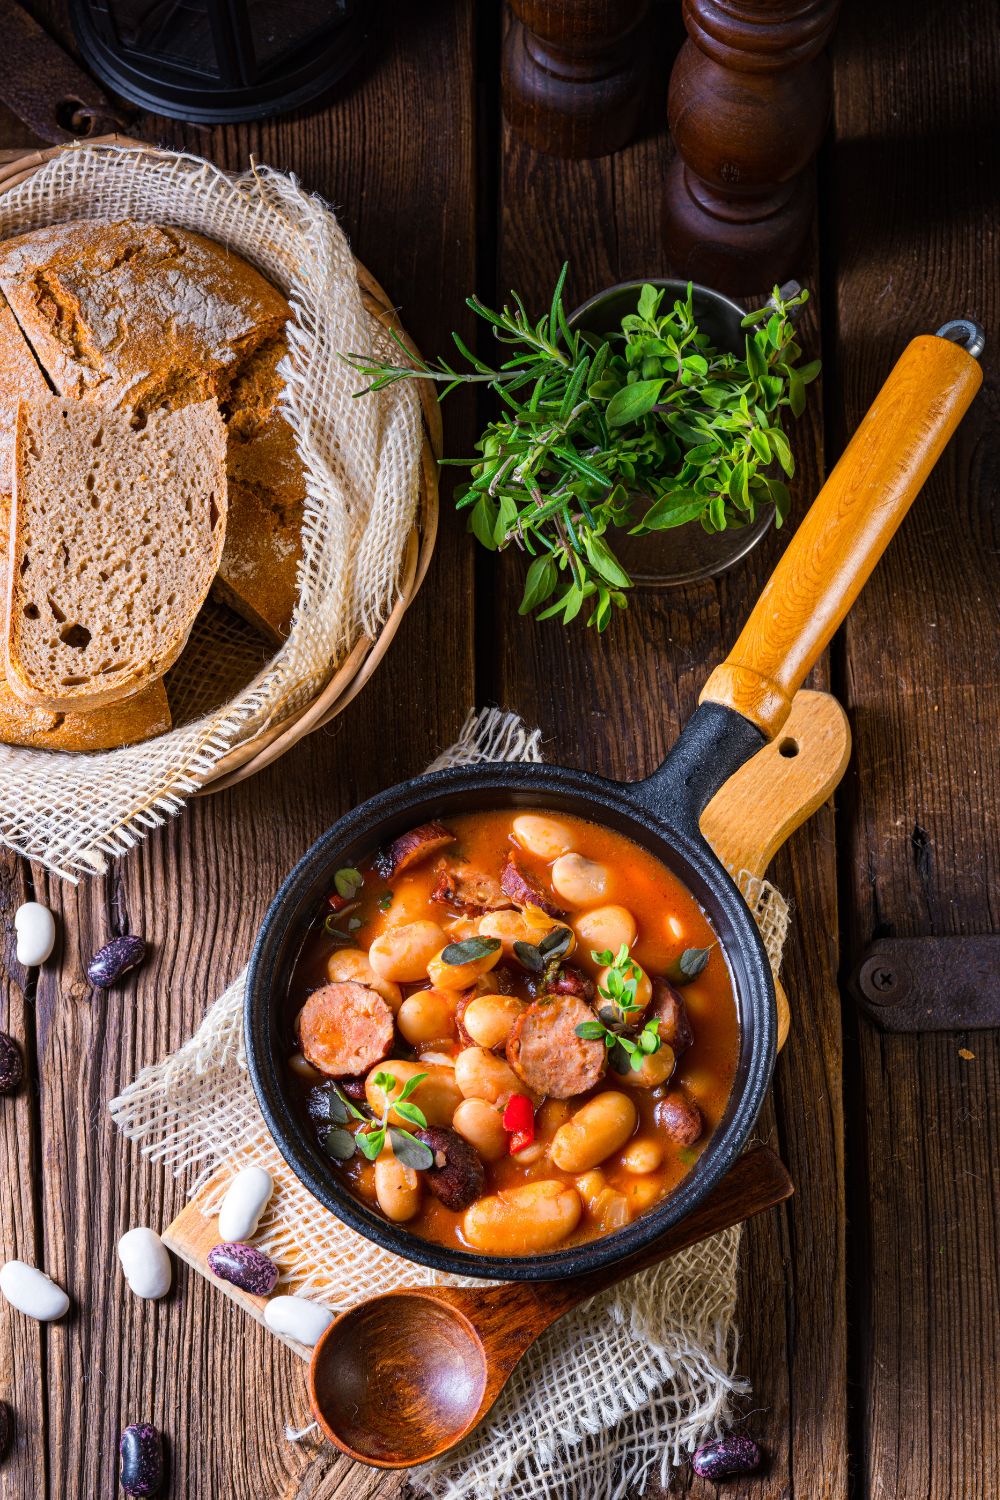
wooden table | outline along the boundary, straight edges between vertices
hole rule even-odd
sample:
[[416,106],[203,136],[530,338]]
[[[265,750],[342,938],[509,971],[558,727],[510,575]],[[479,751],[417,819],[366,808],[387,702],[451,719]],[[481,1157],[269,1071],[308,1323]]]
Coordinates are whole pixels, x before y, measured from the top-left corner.
[[[71,1291],[75,1313],[47,1331],[0,1309],[0,1395],[16,1407],[22,1443],[0,1475],[2,1500],[110,1496],[121,1426],[145,1418],[169,1433],[173,1494],[191,1500],[395,1496],[404,1485],[283,1437],[283,1426],[308,1421],[301,1366],[228,1302],[181,1268],[176,1295],[156,1306],[122,1295],[114,1244],[129,1224],[169,1222],[184,1191],[115,1136],[105,1105],[143,1064],[178,1046],[243,962],[276,883],[317,834],[348,806],[426,764],[454,735],[472,703],[503,702],[543,728],[547,755],[637,777],[660,760],[784,543],[777,534],[721,581],[637,598],[606,638],[517,618],[517,560],[503,567],[471,545],[446,502],[444,529],[430,576],[378,676],[346,714],[247,785],[197,802],[103,878],[74,889],[11,857],[2,861],[5,971],[0,1024],[25,1041],[33,1084],[0,1110],[0,1251],[40,1263]],[[774,872],[796,913],[784,971],[795,1018],[764,1125],[798,1183],[793,1204],[749,1229],[743,1278],[740,1368],[754,1383],[752,1427],[771,1453],[767,1474],[732,1491],[747,1496],[995,1499],[1000,1483],[1000,1285],[996,1031],[895,1036],[873,1028],[837,984],[873,935],[977,934],[995,928],[1000,875],[996,533],[989,528],[997,475],[995,349],[983,393],[820,672],[851,712],[856,753],[841,795],[796,836]],[[665,81],[679,35],[674,13],[659,15],[656,76],[642,139],[613,158],[573,164],[534,155],[503,128],[498,111],[499,18],[493,4],[385,3],[370,69],[351,91],[309,116],[213,132],[146,117],[140,133],[241,169],[254,158],[292,171],[336,205],[358,253],[398,301],[407,326],[426,351],[443,351],[453,325],[469,333],[465,291],[543,299],[568,255],[575,298],[622,278],[662,272],[659,192],[670,150],[663,125]],[[998,332],[1000,41],[988,7],[971,0],[870,0],[845,7],[835,48],[835,119],[818,171],[817,234],[801,278],[816,290],[805,341],[825,359],[825,379],[796,435],[798,516],[908,336],[965,313]],[[26,985],[13,953],[10,914],[31,893],[59,912],[61,956]],[[135,985],[105,996],[86,985],[85,960],[113,931],[144,930],[153,952]],[[468,452],[477,412],[459,395],[445,412],[449,451]],[[1,117],[0,147],[34,145],[14,117]],[[676,1491],[705,1497],[712,1487],[681,1477]]]

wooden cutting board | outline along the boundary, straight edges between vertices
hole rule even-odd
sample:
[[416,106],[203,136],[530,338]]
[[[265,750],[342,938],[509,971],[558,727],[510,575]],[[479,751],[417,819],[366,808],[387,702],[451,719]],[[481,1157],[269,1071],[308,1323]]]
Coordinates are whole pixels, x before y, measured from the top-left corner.
[[[851,739],[846,713],[831,695],[800,689],[783,732],[730,779],[708,806],[700,824],[708,841],[737,878],[742,872],[761,878],[779,847],[835,791],[849,760]],[[162,1235],[165,1245],[260,1322],[267,1299],[251,1296],[212,1275],[207,1266],[207,1254],[219,1239],[216,1217],[207,1215],[201,1206],[230,1174],[228,1167],[209,1180]],[[317,1267],[294,1263],[284,1258],[283,1269],[296,1275],[313,1274],[317,1294],[336,1301],[342,1285]],[[781,983],[776,986],[779,1023],[779,1048],[784,1044],[789,1028],[789,1005]],[[293,1180],[290,1169],[283,1164],[274,1171],[276,1196],[281,1194],[282,1179]],[[312,1352],[290,1340],[281,1340],[306,1360]]]

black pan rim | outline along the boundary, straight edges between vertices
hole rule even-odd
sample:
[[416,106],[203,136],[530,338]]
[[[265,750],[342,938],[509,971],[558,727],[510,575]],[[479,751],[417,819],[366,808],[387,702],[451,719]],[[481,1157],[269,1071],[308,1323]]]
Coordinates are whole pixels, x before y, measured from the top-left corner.
[[[777,1019],[771,970],[757,926],[734,881],[701,837],[651,810],[643,795],[644,783],[620,784],[587,772],[543,764],[495,763],[444,770],[393,786],[350,811],[317,839],[286,878],[265,915],[248,968],[244,1012],[248,1072],[267,1126],[283,1159],[319,1202],[343,1222],[384,1249],[422,1266],[486,1281],[534,1281],[572,1277],[629,1259],[692,1210],[723,1177],[748,1142],[769,1086],[776,1057]],[[283,989],[272,1004],[272,989],[287,955],[290,932],[303,933],[317,907],[318,890],[344,859],[367,853],[394,833],[449,810],[441,802],[490,805],[489,797],[506,798],[523,794],[529,804],[614,823],[650,848],[649,838],[670,850],[681,876],[700,902],[721,908],[729,931],[721,936],[741,1009],[741,1048],[737,1079],[726,1113],[692,1170],[666,1199],[625,1228],[566,1249],[529,1257],[496,1257],[443,1247],[390,1223],[358,1201],[341,1185],[288,1101],[271,1035],[272,1012],[285,1001]],[[718,911],[710,911],[714,926],[719,927]]]

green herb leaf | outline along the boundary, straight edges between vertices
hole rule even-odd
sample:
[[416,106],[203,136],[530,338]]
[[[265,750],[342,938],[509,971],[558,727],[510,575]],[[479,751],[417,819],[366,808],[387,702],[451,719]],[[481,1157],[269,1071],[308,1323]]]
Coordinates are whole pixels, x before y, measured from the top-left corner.
[[542,973],[546,966],[546,960],[539,947],[522,940],[518,940],[513,943],[513,953],[523,967],[534,973]]
[[372,1130],[359,1132],[354,1138],[357,1147],[369,1161],[374,1161],[380,1153],[384,1146],[386,1135],[386,1128],[380,1125]]
[[501,939],[475,936],[458,942],[448,944],[441,952],[441,960],[450,966],[460,965],[484,958],[498,951],[502,946]]
[[414,1170],[426,1170],[434,1165],[434,1154],[431,1148],[408,1132],[398,1127],[390,1127],[389,1135],[394,1155],[404,1166]]
[[391,908],[393,901],[393,894],[390,890],[379,896],[377,903],[379,910],[383,912],[387,911]]
[[355,1153],[358,1138],[351,1132],[342,1128],[336,1127],[320,1132],[319,1139],[322,1149],[333,1159],[341,1162],[349,1160]]
[[619,390],[608,404],[605,416],[610,427],[619,427],[638,421],[649,413],[658,400],[666,381],[660,380],[640,380]]
[[594,1021],[586,1021],[578,1024],[575,1029],[575,1034],[582,1039],[593,1040],[604,1038],[606,1027],[599,1020]]
[[550,556],[546,555],[535,559],[529,567],[525,582],[523,596],[519,609],[521,615],[529,614],[547,600],[556,588],[558,581],[558,572],[557,565]]
[[684,950],[668,972],[668,976],[674,984],[682,985],[691,982],[699,976],[707,966],[711,952],[711,946],[704,948],[689,948]]
[[426,1117],[421,1109],[411,1102],[400,1101],[394,1104],[393,1111],[396,1115],[419,1128],[427,1128],[427,1122]]
[[363,876],[357,869],[349,867],[338,870],[334,877],[334,885],[339,896],[348,901],[354,900],[363,886]]

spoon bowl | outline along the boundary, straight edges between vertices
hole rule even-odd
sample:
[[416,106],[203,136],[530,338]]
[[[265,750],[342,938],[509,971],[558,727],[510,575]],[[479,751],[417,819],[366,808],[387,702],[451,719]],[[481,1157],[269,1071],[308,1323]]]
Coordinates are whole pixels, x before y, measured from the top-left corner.
[[472,1288],[437,1287],[402,1289],[371,1298],[338,1316],[317,1343],[309,1370],[309,1392],[314,1415],[327,1438],[349,1456],[379,1468],[410,1468],[440,1456],[465,1439],[490,1411],[518,1362],[542,1333],[568,1311],[626,1277],[788,1198],[794,1189],[783,1165],[769,1149],[760,1145],[745,1153],[725,1178],[692,1213],[635,1256],[573,1279]]
[[[382,1294],[342,1313],[325,1336],[326,1354],[314,1363],[311,1396],[320,1423],[330,1440],[372,1463],[416,1465],[448,1449],[475,1425],[487,1384],[487,1361],[482,1338],[461,1309],[440,1302],[435,1294],[416,1289]],[[444,1434],[438,1447],[429,1446],[429,1434]],[[385,1414],[385,1426],[372,1419],[373,1410]]]

